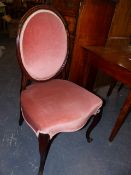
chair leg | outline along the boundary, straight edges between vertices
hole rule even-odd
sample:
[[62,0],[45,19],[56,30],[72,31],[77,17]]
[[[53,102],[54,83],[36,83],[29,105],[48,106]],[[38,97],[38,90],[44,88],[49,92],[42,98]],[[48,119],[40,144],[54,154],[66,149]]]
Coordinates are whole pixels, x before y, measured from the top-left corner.
[[44,167],[48,152],[50,147],[50,142],[51,144],[50,139],[50,138],[48,134],[41,134],[40,132],[38,140],[39,142],[39,147],[40,159],[40,163],[38,175],[43,175]]
[[19,122],[19,126],[21,126],[22,125],[24,120],[21,110],[20,111],[20,115]]
[[121,83],[118,89],[118,93],[123,87],[124,85],[125,84]]
[[117,81],[113,79],[111,82],[107,95],[108,98],[111,94],[117,82]]
[[101,108],[99,113],[93,116],[93,120],[87,130],[86,134],[87,142],[89,142],[89,143],[93,141],[93,139],[90,135],[92,131],[98,123],[100,120],[102,116],[103,108],[104,107]]

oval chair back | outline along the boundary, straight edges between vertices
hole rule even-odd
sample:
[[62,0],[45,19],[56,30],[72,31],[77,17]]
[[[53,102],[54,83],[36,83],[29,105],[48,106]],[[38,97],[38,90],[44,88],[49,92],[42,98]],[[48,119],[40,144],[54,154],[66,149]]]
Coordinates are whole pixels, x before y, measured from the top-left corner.
[[24,68],[30,77],[36,80],[47,80],[55,76],[64,66],[66,61],[67,53],[67,35],[67,31],[65,28],[64,22],[61,16],[52,10],[53,9],[46,8],[42,6],[38,6],[33,8],[22,18],[22,23],[24,24],[20,26],[19,33],[17,40],[19,42],[18,47],[19,53],[21,60],[20,60]]

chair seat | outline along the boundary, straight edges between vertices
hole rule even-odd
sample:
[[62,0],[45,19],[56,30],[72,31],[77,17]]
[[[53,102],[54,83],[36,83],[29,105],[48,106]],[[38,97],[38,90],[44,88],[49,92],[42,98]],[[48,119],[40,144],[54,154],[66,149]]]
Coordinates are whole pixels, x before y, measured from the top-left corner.
[[39,133],[49,134],[51,139],[55,134],[62,132],[69,132],[76,131],[83,127],[87,121],[90,116],[96,113],[101,106],[102,105],[102,101],[101,99],[90,92],[79,86],[71,82],[65,80],[55,79],[42,83],[38,82],[31,85],[27,87],[28,88],[21,92],[21,103],[23,115],[25,120],[28,124],[35,132],[38,137]]

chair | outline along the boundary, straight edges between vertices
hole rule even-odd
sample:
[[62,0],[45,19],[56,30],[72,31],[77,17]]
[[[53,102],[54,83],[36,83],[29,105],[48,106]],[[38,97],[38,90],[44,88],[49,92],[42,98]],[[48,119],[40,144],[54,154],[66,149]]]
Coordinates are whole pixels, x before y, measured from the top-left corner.
[[42,5],[31,8],[21,20],[18,31],[17,42],[17,55],[19,63],[21,67],[22,78],[21,83],[21,97],[20,99],[21,113],[19,121],[19,125],[22,125],[24,119],[27,123],[37,135],[39,143],[40,161],[40,165],[38,174],[41,175],[43,174],[44,166],[47,155],[51,142],[55,135],[61,132],[72,132],[76,131],[80,129],[86,124],[88,119],[94,116],[93,120],[87,131],[86,135],[88,142],[92,141],[90,134],[92,130],[97,124],[101,117],[101,111],[99,114],[99,110],[102,105],[102,100],[98,97],[90,92],[79,86],[73,83],[66,80],[58,79],[57,78],[53,79],[62,70],[65,65],[67,59],[68,53],[68,33],[65,27],[65,23],[63,19],[57,11],[50,7]]

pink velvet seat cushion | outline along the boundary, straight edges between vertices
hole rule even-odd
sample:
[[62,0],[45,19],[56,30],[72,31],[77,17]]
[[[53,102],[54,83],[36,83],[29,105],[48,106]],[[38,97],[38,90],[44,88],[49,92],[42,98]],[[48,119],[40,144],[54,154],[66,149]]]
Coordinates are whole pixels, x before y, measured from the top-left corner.
[[102,103],[101,99],[88,91],[71,82],[64,80],[55,79],[47,82],[41,83],[35,83],[27,87],[27,89],[22,92],[21,97],[21,101],[22,111],[25,119],[30,126],[36,133],[38,136],[39,134],[40,133],[49,134],[51,139],[55,134],[62,132],[68,132],[75,131],[79,129],[84,126],[90,116],[96,113],[99,108],[101,107]]

